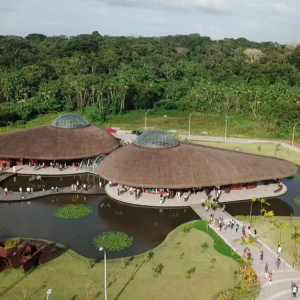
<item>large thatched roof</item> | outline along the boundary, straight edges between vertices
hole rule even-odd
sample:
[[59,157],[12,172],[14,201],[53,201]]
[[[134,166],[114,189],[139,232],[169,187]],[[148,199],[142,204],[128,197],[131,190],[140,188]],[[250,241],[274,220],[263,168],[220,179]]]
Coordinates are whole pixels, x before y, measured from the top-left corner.
[[41,126],[0,134],[0,157],[12,159],[20,158],[27,159],[56,160],[77,159],[93,157],[108,154],[119,147],[118,141],[109,133],[98,127],[90,125],[85,119],[80,116],[71,114],[67,114],[60,117],[55,120],[52,125]]
[[251,182],[291,176],[297,173],[297,167],[293,164],[284,160],[271,157],[262,156],[188,143],[174,143],[173,137],[167,138],[165,134],[160,135],[158,131],[152,135],[150,131],[141,135],[134,144],[128,145],[116,150],[107,157],[99,166],[98,172],[101,177],[111,181],[137,187],[166,188],[187,188],[205,186],[222,185]]

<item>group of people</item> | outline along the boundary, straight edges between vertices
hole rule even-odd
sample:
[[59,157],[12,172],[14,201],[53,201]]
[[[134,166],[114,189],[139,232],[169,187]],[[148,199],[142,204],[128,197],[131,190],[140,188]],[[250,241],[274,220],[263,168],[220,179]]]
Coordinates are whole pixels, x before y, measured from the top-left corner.
[[72,184],[71,187],[71,191],[74,192],[75,192],[82,188],[82,189],[86,191],[88,188],[87,184],[83,183],[82,182],[81,186],[78,180],[76,184]]

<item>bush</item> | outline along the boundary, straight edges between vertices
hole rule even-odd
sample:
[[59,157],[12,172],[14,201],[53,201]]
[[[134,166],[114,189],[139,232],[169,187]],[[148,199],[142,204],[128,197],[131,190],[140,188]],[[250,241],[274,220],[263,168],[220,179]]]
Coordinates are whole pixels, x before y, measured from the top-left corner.
[[185,233],[187,233],[191,230],[190,229],[194,228],[195,224],[195,222],[190,222],[192,223],[188,223],[181,226],[180,230]]
[[154,267],[153,268],[154,273],[153,275],[154,277],[158,277],[159,274],[161,274],[162,270],[164,267],[162,263]]
[[92,214],[94,209],[92,207],[82,204],[69,204],[71,205],[66,205],[58,208],[52,212],[53,216],[58,217],[56,218],[71,219],[75,219],[88,216],[88,215]]
[[295,199],[294,197],[294,203],[298,206],[300,206],[300,197],[296,197]]
[[196,267],[192,267],[194,268],[190,268],[186,273],[186,278],[191,278],[191,274],[195,272],[196,271]]
[[125,249],[131,246],[133,242],[133,237],[130,236],[125,233],[121,232],[109,231],[110,232],[105,232],[100,234],[94,238],[93,238],[92,242],[97,249],[101,247],[109,251],[120,251]]
[[14,239],[6,240],[4,243],[5,248],[12,248],[18,246],[22,241],[22,239],[18,238]]
[[146,253],[144,257],[144,262],[148,262],[153,256],[154,253],[151,251],[147,253]]

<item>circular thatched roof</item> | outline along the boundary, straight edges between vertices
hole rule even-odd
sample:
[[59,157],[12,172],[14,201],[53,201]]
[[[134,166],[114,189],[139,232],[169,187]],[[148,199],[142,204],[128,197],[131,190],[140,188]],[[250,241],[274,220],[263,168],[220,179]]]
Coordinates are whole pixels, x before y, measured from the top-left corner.
[[119,143],[111,134],[100,128],[89,124],[85,119],[80,116],[71,114],[61,116],[54,121],[52,125],[41,126],[0,134],[0,158],[17,159],[17,158],[28,159],[53,160],[64,160],[88,158],[108,154],[119,147]]
[[287,161],[277,158],[262,156],[188,143],[181,143],[173,147],[157,148],[141,146],[134,144],[128,145],[116,150],[112,153],[99,165],[98,170],[99,175],[107,180],[136,187],[153,188],[188,188],[204,186],[224,185],[251,182],[291,176],[297,173],[297,167],[293,164]]

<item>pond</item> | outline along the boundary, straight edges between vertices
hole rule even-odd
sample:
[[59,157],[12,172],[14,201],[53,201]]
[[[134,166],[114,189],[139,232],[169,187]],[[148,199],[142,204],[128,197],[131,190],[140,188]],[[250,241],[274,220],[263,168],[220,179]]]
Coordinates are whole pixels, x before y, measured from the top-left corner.
[[21,175],[19,174],[9,177],[0,183],[1,187],[3,188],[7,187],[9,191],[18,191],[21,186],[24,192],[27,187],[33,188],[34,191],[41,191],[44,189],[49,190],[53,187],[59,186],[59,188],[64,187],[68,187],[72,185],[77,183],[78,180],[80,184],[85,183],[89,185],[95,185],[99,184],[99,176],[92,174],[84,173],[86,174],[80,174],[65,176],[45,176],[41,175],[41,180],[29,181],[31,175]]
[[[266,211],[273,210],[276,216],[289,216],[292,214],[295,216],[300,216],[300,208],[294,202],[294,198],[300,196],[300,180],[294,180],[286,178],[281,181],[286,185],[288,190],[287,193],[277,198],[270,198],[266,199],[270,204],[270,206],[265,206]],[[238,215],[249,215],[250,209],[251,201],[243,201],[241,202],[237,202],[225,203],[228,212],[233,216]],[[261,204],[258,202],[254,202],[253,207],[253,215],[260,215]],[[300,166],[298,166],[298,173],[300,176]]]
[[[93,258],[100,258],[104,255],[96,249],[91,242],[94,237],[102,232],[109,231],[120,231],[125,232],[134,238],[133,245],[129,248],[119,252],[108,252],[108,258],[115,258],[139,254],[154,248],[164,240],[168,233],[181,224],[199,218],[192,209],[162,209],[137,207],[119,203],[105,196],[63,195],[49,196],[28,202],[0,203],[0,224],[2,228],[0,231],[0,239],[5,239],[17,237],[37,238],[44,239],[61,243],[72,249],[76,252],[86,257]],[[74,220],[58,219],[52,216],[52,211],[60,206],[73,203],[91,205],[95,210],[90,216]]]

